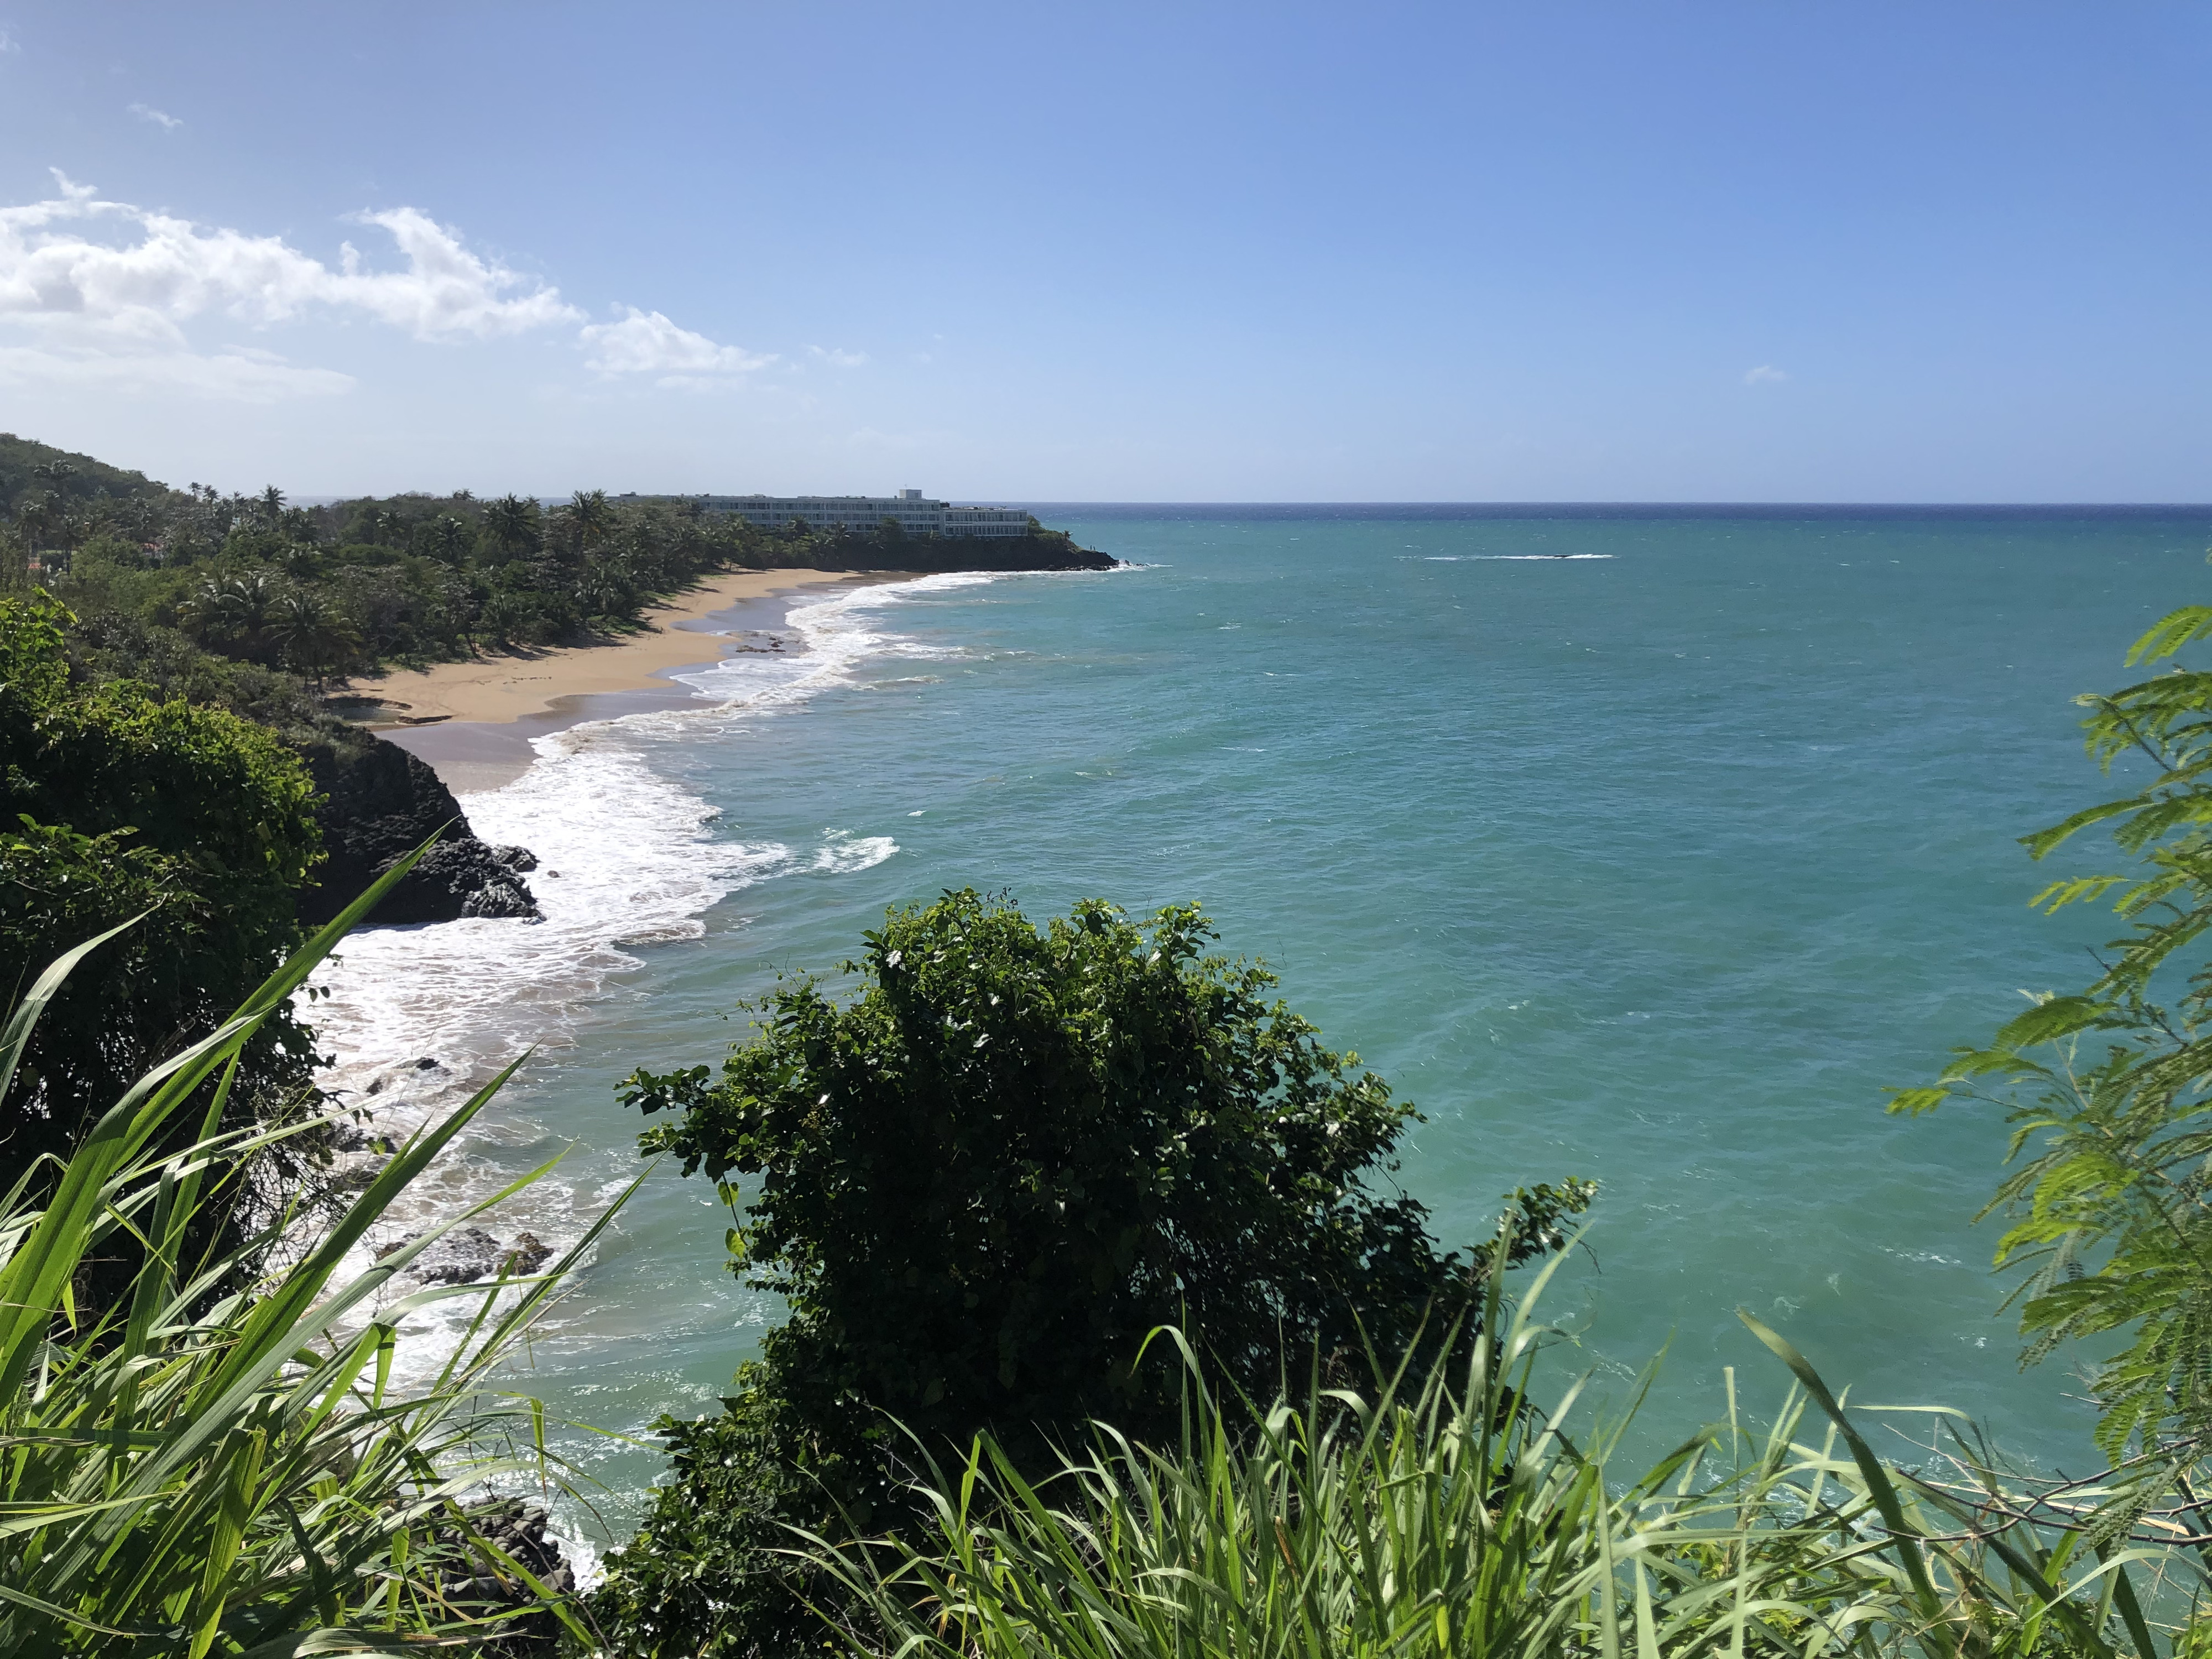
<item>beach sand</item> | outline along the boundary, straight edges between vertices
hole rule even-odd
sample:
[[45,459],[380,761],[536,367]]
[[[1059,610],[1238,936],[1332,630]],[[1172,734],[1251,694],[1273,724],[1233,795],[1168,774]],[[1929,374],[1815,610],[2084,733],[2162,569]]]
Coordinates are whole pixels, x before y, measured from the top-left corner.
[[693,694],[668,679],[672,672],[718,661],[739,644],[708,617],[785,593],[901,579],[892,574],[788,568],[721,574],[647,611],[647,630],[600,644],[490,653],[471,660],[356,678],[331,697],[350,717],[427,760],[457,794],[498,787],[520,775],[534,757],[532,739],[582,720],[690,702]]
[[355,705],[355,717],[373,729],[417,726],[444,720],[504,723],[546,710],[556,697],[669,688],[665,675],[675,669],[720,659],[732,642],[699,623],[737,604],[804,587],[883,580],[873,574],[835,573],[800,568],[730,573],[708,579],[697,587],[647,610],[647,630],[600,644],[489,653],[477,659],[356,678],[338,690],[332,701]]

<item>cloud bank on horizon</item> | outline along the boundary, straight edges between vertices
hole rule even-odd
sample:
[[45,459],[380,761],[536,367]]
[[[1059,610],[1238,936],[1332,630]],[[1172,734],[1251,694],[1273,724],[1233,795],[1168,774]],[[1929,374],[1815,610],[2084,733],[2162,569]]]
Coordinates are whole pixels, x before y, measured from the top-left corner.
[[0,381],[125,391],[167,389],[252,403],[345,393],[357,385],[353,374],[296,362],[259,345],[196,343],[189,325],[222,321],[262,332],[315,313],[369,320],[425,343],[483,340],[573,326],[587,368],[605,379],[652,375],[664,386],[746,373],[778,362],[682,328],[661,313],[623,306],[617,321],[593,325],[554,287],[469,248],[459,230],[411,206],[352,214],[353,222],[386,232],[406,263],[404,270],[372,270],[349,240],[334,267],[274,236],[202,225],[174,215],[106,198],[55,168],[57,197],[0,210]]

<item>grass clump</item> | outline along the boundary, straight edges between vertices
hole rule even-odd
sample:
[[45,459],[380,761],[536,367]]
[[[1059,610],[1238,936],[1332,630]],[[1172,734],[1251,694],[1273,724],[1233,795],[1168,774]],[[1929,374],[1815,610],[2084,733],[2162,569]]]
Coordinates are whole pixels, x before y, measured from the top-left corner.
[[1756,1433],[1737,1416],[1731,1373],[1729,1416],[1631,1478],[1614,1468],[1633,1411],[1579,1437],[1566,1429],[1584,1383],[1569,1380],[1545,1410],[1534,1405],[1547,1332],[1529,1313],[1493,1305],[1466,1367],[1377,1375],[1365,1392],[1310,1385],[1262,1403],[1213,1395],[1192,1363],[1180,1443],[1149,1449],[1102,1425],[1045,1478],[1032,1478],[985,1434],[949,1469],[933,1464],[915,1488],[930,1524],[906,1539],[794,1540],[793,1549],[840,1587],[839,1650],[915,1659],[1508,1659],[1508,1656],[1698,1659],[1701,1655],[1908,1656],[1927,1659],[2069,1654],[2094,1659],[2192,1650],[2186,1626],[2157,1643],[2126,1573],[2146,1553],[2107,1553],[1992,1515],[1969,1495],[1880,1462],[1811,1368],[1769,1331],[1755,1328],[1802,1375],[1771,1424]]
[[[398,1195],[494,1097],[513,1067],[456,1111],[410,1139],[323,1237],[289,1267],[263,1277],[252,1266],[289,1217],[208,1259],[187,1259],[191,1220],[279,1131],[219,1127],[245,1046],[412,859],[404,861],[282,967],[222,1027],[142,1078],[95,1121],[68,1159],[46,1159],[0,1201],[0,1651],[10,1655],[260,1656],[420,1650],[422,1639],[465,1651],[508,1652],[527,1620],[558,1619],[584,1634],[567,1600],[486,1536],[487,1481],[525,1466],[544,1479],[542,1415],[493,1377],[600,1226],[547,1272],[491,1285],[437,1286],[380,1305],[379,1294],[439,1237],[544,1172],[541,1170],[355,1273],[343,1271],[349,1253]],[[400,1322],[424,1304],[455,1296],[480,1301],[466,1339],[428,1388],[396,1389],[391,1376]],[[112,934],[72,950],[41,975],[0,1036],[0,1098],[42,1012],[71,969]],[[104,1308],[81,1307],[71,1287],[90,1254],[124,1244],[139,1264],[125,1295]],[[195,1111],[201,1130],[184,1151],[170,1150],[165,1129]]]

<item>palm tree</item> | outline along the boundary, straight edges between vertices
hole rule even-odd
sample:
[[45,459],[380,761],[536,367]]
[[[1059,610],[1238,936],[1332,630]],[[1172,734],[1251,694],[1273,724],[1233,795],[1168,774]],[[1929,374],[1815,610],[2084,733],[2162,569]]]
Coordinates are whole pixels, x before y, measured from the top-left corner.
[[205,579],[182,607],[188,623],[203,638],[248,649],[258,642],[271,607],[277,595],[275,585],[265,571]]
[[61,521],[62,504],[60,496],[50,490],[44,493],[27,495],[18,507],[15,520],[24,538],[27,556],[36,559],[48,538]]
[[291,588],[279,595],[270,608],[264,632],[281,647],[285,661],[295,670],[311,675],[319,690],[327,671],[344,659],[361,643],[357,632],[310,589]]
[[78,468],[64,459],[34,464],[30,470],[32,476],[47,487],[42,495],[27,498],[18,506],[17,520],[25,535],[28,555],[36,559],[47,538],[63,524],[66,511],[64,488],[67,480],[77,474]]
[[445,514],[434,520],[424,531],[424,544],[427,551],[441,562],[450,566],[459,564],[465,556],[471,537],[471,529],[465,521],[453,514]]
[[589,549],[603,537],[613,517],[613,509],[603,489],[588,491],[577,491],[561,510],[565,526],[573,536],[579,549]]
[[261,515],[272,528],[279,523],[286,499],[283,492],[276,486],[272,484],[266,487],[257,499]]
[[589,560],[574,588],[577,604],[586,617],[628,615],[633,611],[635,599],[635,575],[629,558],[618,555],[615,557]]
[[483,531],[495,549],[509,558],[536,550],[540,540],[540,514],[537,501],[510,494],[487,503],[483,516]]

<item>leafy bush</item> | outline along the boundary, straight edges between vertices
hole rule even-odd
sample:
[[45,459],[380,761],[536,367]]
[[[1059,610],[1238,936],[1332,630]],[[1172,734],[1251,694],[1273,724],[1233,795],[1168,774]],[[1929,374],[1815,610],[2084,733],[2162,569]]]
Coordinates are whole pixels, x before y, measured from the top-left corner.
[[[1045,1457],[1053,1437],[1103,1416],[1138,1438],[1173,1432],[1182,1408],[1173,1368],[1138,1363],[1148,1331],[1181,1322],[1224,1383],[1265,1394],[1279,1382],[1285,1358],[1316,1352],[1325,1373],[1364,1374],[1368,1344],[1393,1352],[1454,1322],[1470,1341],[1489,1255],[1437,1252],[1419,1201],[1371,1184],[1395,1171],[1394,1146],[1413,1110],[1269,994],[1273,975],[1205,953],[1212,931],[1194,906],[1163,910],[1146,933],[1109,904],[1088,901],[1040,933],[1017,909],[966,891],[890,915],[868,939],[860,995],[841,1006],[810,981],[781,990],[763,1009],[758,1038],[735,1048],[710,1086],[706,1070],[633,1077],[628,1096],[646,1110],[681,1109],[642,1143],[714,1178],[733,1212],[732,1266],[790,1303],[720,1419],[666,1426],[677,1466],[638,1539],[613,1560],[602,1616],[641,1652],[780,1652],[811,1624],[775,1569],[785,1525],[898,1525],[903,1509],[903,1444],[887,1413],[933,1451],[989,1426],[1019,1462]],[[1522,1195],[1523,1240],[1540,1250],[1588,1188]],[[737,1176],[758,1177],[739,1212]]]
[[[64,1148],[87,1118],[158,1060],[214,1028],[298,941],[295,897],[319,849],[312,785],[295,757],[267,730],[216,709],[198,708],[124,680],[80,692],[71,686],[62,635],[70,616],[46,599],[0,599],[0,777],[11,817],[0,827],[0,976],[12,990],[68,945],[148,909],[149,920],[75,975],[24,1054],[15,1131],[0,1165],[10,1181],[37,1155]],[[306,1089],[313,1060],[308,1035],[287,1011],[259,1022],[235,1091],[242,1107]]]

